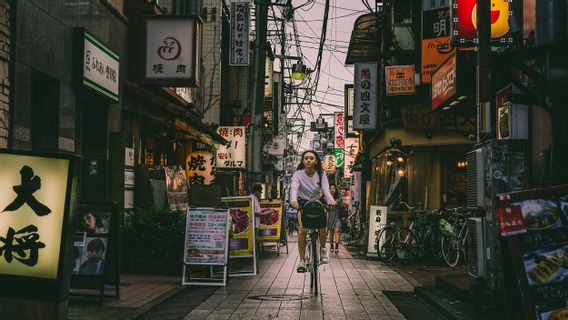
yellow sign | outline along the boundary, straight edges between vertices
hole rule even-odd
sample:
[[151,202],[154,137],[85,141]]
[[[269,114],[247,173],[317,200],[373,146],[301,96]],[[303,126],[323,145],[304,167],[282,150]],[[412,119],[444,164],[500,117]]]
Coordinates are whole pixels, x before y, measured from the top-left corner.
[[259,229],[257,231],[257,241],[280,241],[281,225],[283,210],[283,205],[281,200],[265,201],[260,201],[261,212]]
[[212,184],[215,180],[215,174],[216,168],[215,155],[205,151],[197,151],[191,153],[187,155],[186,162],[186,172],[189,186],[194,185],[192,184],[208,185]]
[[66,159],[50,158],[35,156],[8,154],[0,154],[0,221],[0,275],[6,275],[53,279],[57,279],[60,254],[67,192],[70,161]]
[[450,57],[454,54],[454,49],[451,45],[451,39],[449,36],[443,37],[431,39],[422,39],[422,65],[421,76],[423,84],[431,83],[431,76],[438,68],[442,64]]
[[397,66],[389,66],[385,67],[386,71],[386,93],[388,96],[393,95],[411,95],[416,93],[415,77],[414,72],[414,65],[401,65]]
[[254,242],[253,238],[254,234],[254,218],[252,206],[252,196],[244,196],[242,197],[225,197],[221,200],[229,207],[229,213],[231,218],[232,230],[229,246],[230,248],[230,256],[233,257],[237,256],[244,257],[253,256],[254,250]]

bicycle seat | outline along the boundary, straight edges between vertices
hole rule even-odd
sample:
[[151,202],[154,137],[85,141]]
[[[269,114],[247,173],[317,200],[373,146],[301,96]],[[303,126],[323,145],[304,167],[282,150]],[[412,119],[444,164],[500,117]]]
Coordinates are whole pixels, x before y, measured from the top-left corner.
[[326,216],[325,205],[321,202],[317,200],[310,200],[305,203],[302,208],[301,218],[303,227],[305,228],[312,229],[324,228],[326,225]]

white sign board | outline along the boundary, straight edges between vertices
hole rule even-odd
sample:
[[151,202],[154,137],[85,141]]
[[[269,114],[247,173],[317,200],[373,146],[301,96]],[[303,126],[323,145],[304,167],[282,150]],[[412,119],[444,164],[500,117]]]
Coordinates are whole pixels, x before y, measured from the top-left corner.
[[[369,219],[369,233],[367,249],[367,255],[372,254],[377,254],[378,247],[376,247],[377,233],[379,231],[386,225],[387,219],[387,207],[381,206],[370,206]],[[385,240],[380,238],[379,243],[380,247],[381,240]]]
[[109,97],[115,101],[118,101],[119,93],[119,56],[110,50],[88,33],[84,33],[83,72],[83,84]]
[[182,18],[150,18],[146,20],[146,59],[145,76],[147,80],[170,80],[187,81],[191,83],[193,81],[198,82],[198,72],[195,71],[195,67],[199,58],[198,52],[199,52],[197,40],[199,35],[199,24],[197,24],[196,19]]
[[376,129],[378,102],[377,88],[378,74],[378,67],[377,63],[355,63],[354,95],[353,118],[353,128],[356,130],[372,130]]
[[264,144],[264,148],[267,153],[273,155],[280,155],[280,156],[284,155],[286,141],[284,137],[282,136],[277,136],[272,139],[271,143]]
[[221,126],[217,128],[217,133],[224,138],[229,141],[229,144],[218,148],[216,154],[216,158],[217,168],[239,168],[243,169],[246,168],[246,126]]
[[250,11],[249,2],[231,2],[231,31],[230,56],[229,65],[234,66],[249,66],[249,37]]
[[351,138],[346,138],[345,144],[344,155],[344,163],[345,167],[344,174],[344,178],[348,178],[352,176],[352,172],[351,171],[357,155],[359,151],[359,138],[353,138],[349,137]]

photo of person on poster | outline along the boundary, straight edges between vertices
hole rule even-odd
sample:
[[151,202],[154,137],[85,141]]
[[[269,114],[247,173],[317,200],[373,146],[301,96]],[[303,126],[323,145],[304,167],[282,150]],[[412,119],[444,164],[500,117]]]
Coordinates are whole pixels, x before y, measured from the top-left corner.
[[88,234],[108,234],[109,232],[110,213],[106,214],[103,212],[85,211],[80,215],[79,222],[78,231],[82,232],[86,232]]
[[79,274],[98,275],[102,274],[105,259],[106,243],[105,245],[106,239],[102,238],[92,238],[87,240],[87,245],[86,250],[83,254],[82,264],[79,268]]

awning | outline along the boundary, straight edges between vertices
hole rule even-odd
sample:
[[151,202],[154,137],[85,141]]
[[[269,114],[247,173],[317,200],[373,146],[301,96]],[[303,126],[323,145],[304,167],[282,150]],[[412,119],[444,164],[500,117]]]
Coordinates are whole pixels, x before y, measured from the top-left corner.
[[[229,142],[222,137],[212,128],[205,124],[198,118],[194,115],[184,106],[174,103],[163,97],[134,83],[126,81],[124,86],[127,92],[133,93],[137,96],[143,98],[149,102],[151,106],[157,106],[173,116],[173,125],[177,129],[204,143],[213,147],[217,147],[220,145],[225,145]],[[154,118],[159,117],[155,110],[144,110],[125,103],[125,110],[133,112],[148,115]],[[172,121],[171,119],[162,119],[165,121]]]
[[379,16],[374,13],[370,13],[358,17],[354,24],[345,63],[348,64],[352,64],[360,62],[369,62],[378,60],[379,46],[379,34],[378,30],[379,24]]

